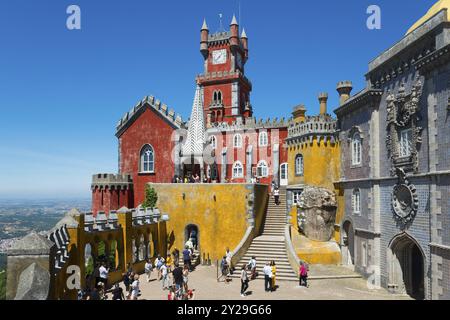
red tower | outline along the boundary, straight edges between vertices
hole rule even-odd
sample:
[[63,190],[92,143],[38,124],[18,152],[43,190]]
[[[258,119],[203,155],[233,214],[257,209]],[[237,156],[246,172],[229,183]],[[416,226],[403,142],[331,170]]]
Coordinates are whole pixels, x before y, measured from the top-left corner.
[[240,37],[239,34],[239,26],[234,15],[228,32],[220,32],[210,35],[206,22],[204,21],[201,31],[200,51],[204,58],[204,74],[197,77],[197,81],[202,88],[203,94],[205,121],[207,127],[211,127],[212,123],[223,122],[231,123],[241,117],[244,123],[246,118],[252,116],[252,108],[250,102],[250,93],[252,89],[251,83],[245,76],[245,64],[248,58],[248,39],[244,29]]

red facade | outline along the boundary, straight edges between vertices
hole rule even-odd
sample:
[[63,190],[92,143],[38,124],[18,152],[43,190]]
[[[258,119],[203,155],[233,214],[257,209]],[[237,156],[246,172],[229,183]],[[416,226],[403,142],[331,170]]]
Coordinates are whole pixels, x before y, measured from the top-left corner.
[[[132,174],[134,195],[134,205],[137,206],[143,202],[145,194],[145,185],[150,182],[157,183],[170,183],[175,173],[174,168],[174,162],[172,158],[172,154],[175,144],[172,140],[172,134],[176,128],[161,116],[159,112],[148,107],[119,137],[120,173]],[[142,148],[148,144],[153,148],[154,154],[154,172],[150,173],[142,173],[140,166],[140,160]]]

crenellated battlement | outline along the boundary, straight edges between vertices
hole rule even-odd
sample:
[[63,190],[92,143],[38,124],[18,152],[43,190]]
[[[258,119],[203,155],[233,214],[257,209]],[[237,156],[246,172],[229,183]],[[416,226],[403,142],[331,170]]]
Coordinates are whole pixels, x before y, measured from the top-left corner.
[[145,108],[151,108],[159,113],[159,114],[176,128],[181,128],[184,124],[181,115],[175,113],[173,109],[169,107],[153,96],[146,96],[139,102],[128,112],[118,121],[116,128],[116,136],[120,136],[131,123],[136,119],[139,114],[145,110]]
[[100,189],[104,189],[108,187],[110,189],[128,189],[132,188],[133,182],[132,176],[129,174],[93,174],[92,179],[91,188],[93,189],[97,188]]
[[231,79],[237,79],[241,78],[242,79],[246,82],[252,87],[252,84],[250,80],[238,69],[234,70],[228,71],[208,72],[204,74],[201,74],[196,77],[197,82],[202,82],[202,83],[210,81],[222,80]]
[[285,118],[278,119],[278,118],[257,119],[253,117],[245,118],[245,123],[240,119],[234,121],[230,124],[225,122],[213,123],[208,130],[213,132],[220,131],[236,131],[256,129],[270,129],[285,128],[290,126],[293,122],[291,118],[286,120]]
[[315,116],[307,116],[304,122],[290,124],[288,131],[288,140],[295,140],[308,137],[309,136],[332,136],[336,135],[337,125],[337,121],[327,114],[323,114]]

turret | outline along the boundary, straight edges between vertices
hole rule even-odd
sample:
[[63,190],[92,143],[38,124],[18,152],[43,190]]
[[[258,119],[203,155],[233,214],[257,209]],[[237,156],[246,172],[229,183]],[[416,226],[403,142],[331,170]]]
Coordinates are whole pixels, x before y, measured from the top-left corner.
[[230,25],[230,34],[231,32],[230,39],[230,43],[231,49],[234,49],[238,47],[239,45],[239,28],[235,15],[233,15],[233,17],[232,21]]
[[327,114],[327,109],[328,93],[319,93],[318,99],[320,104],[320,114],[323,115]]
[[241,39],[242,45],[244,49],[245,53],[245,58],[248,59],[248,38],[246,34],[245,30],[244,28],[241,35]]
[[306,109],[304,105],[302,104],[295,107],[292,113],[293,117],[295,123],[300,123],[305,121],[305,117]]
[[207,24],[206,25],[206,20],[205,18],[201,31],[201,36],[200,51],[204,57],[206,59],[207,59],[209,54],[208,45],[209,30]]
[[340,105],[342,105],[350,98],[350,94],[353,88],[352,83],[351,81],[342,81],[337,84],[337,88],[336,90],[338,91],[340,98]]

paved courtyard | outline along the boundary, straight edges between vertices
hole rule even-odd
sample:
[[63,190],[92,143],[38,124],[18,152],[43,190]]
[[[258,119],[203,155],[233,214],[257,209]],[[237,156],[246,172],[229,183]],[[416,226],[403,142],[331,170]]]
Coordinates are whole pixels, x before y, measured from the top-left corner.
[[[366,280],[359,278],[323,279],[310,280],[309,284],[309,288],[301,287],[295,282],[278,281],[277,285],[279,286],[276,292],[268,293],[264,291],[264,281],[261,279],[257,279],[250,282],[248,290],[250,294],[245,297],[240,297],[240,279],[233,279],[230,283],[217,282],[216,277],[216,267],[198,266],[196,270],[191,273],[189,277],[189,287],[195,290],[194,300],[384,300],[409,299],[409,297],[401,295],[393,295],[382,289],[372,290],[368,289]],[[143,274],[140,278],[142,295],[139,299],[152,300],[167,300],[168,291],[161,288],[161,282],[156,280],[156,272],[153,272],[150,284],[146,282],[146,278]],[[311,266],[311,278],[318,278],[325,277],[324,272],[328,273],[333,272],[336,276],[340,276],[352,274],[352,272],[340,267],[325,267],[321,266],[314,270],[314,266]]]

